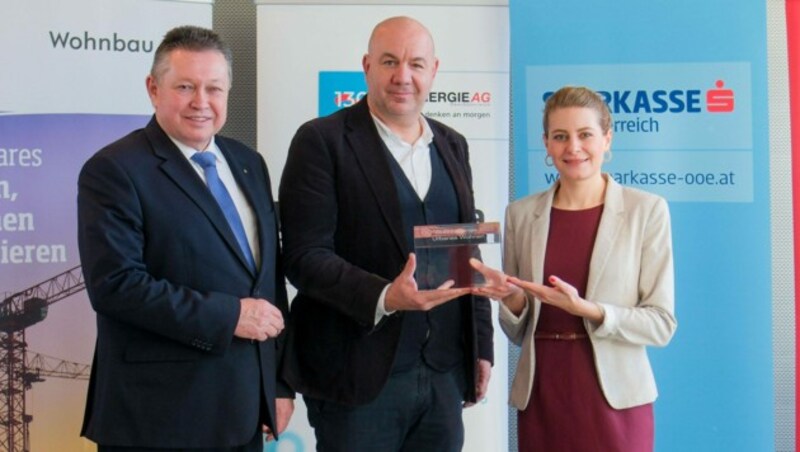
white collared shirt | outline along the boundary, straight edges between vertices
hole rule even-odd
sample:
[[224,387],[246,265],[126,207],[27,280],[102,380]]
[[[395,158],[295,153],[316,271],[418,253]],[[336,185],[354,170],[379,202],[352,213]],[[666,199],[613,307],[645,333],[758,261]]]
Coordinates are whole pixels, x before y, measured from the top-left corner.
[[433,140],[433,133],[426,119],[420,115],[420,122],[422,129],[422,135],[412,144],[405,142],[377,117],[372,115],[380,137],[403,171],[409,181],[414,188],[420,200],[424,200],[431,183],[432,174],[430,154],[431,150],[430,145]]
[[[260,268],[260,250],[257,231],[257,221],[253,210],[238,185],[224,156],[217,145],[213,137],[207,148],[204,152],[210,152],[214,154],[216,158],[218,175],[228,191],[233,201],[242,222],[251,251],[257,267]],[[197,152],[201,152],[193,148],[182,143],[170,136],[170,138],[189,162],[205,184],[205,174],[203,168],[196,162],[190,158]]]

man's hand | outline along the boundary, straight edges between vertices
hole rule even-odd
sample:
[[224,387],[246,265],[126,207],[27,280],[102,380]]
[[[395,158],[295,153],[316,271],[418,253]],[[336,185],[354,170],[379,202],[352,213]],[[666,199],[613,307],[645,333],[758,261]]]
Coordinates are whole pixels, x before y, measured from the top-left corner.
[[502,300],[506,298],[523,292],[519,288],[508,283],[508,276],[501,271],[488,266],[479,260],[474,258],[470,258],[469,263],[474,269],[482,274],[486,282],[485,286],[475,288],[474,293],[488,297],[497,300]]
[[[275,402],[276,410],[276,422],[277,434],[280,435],[285,430],[288,425],[294,410],[294,400],[290,398],[277,398]],[[275,439],[275,435],[268,426],[264,425],[263,430],[266,435],[266,440],[271,441]]]
[[263,299],[248,298],[244,298],[239,301],[241,306],[239,319],[234,334],[236,337],[261,341],[271,338],[277,337],[284,328],[284,323],[281,311],[275,306]]
[[475,382],[476,386],[476,403],[468,402],[463,405],[466,408],[470,407],[481,401],[485,398],[488,391],[488,385],[490,380],[492,367],[490,361],[483,359],[478,359],[476,369],[476,378]]
[[407,310],[412,311],[427,311],[441,304],[469,293],[471,288],[451,288],[454,283],[451,279],[434,290],[419,290],[414,277],[416,266],[416,256],[411,252],[402,272],[397,277],[387,290],[384,303],[387,312]]
[[510,277],[501,271],[490,267],[486,265],[477,259],[471,258],[469,261],[471,266],[483,275],[487,284],[481,287],[477,287],[472,290],[474,294],[488,297],[503,302],[510,311],[516,315],[520,314],[524,308],[526,303],[523,290],[519,287],[510,283]]

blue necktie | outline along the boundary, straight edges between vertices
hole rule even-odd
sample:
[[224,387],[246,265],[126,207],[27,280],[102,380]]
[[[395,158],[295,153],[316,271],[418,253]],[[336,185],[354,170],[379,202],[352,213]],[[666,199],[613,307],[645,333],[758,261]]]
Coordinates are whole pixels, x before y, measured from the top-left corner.
[[242,222],[231,196],[219,177],[216,165],[216,156],[211,152],[197,152],[190,158],[203,168],[207,185],[223,212],[252,271],[255,273],[256,269],[255,263]]

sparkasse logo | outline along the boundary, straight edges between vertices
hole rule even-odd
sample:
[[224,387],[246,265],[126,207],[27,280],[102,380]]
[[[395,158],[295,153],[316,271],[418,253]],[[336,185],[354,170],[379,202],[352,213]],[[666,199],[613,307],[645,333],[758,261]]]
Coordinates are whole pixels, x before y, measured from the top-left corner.
[[[734,111],[734,90],[724,88],[724,81],[720,79],[716,81],[713,88],[705,91],[705,104],[703,104],[703,89],[693,89],[617,90],[613,91],[601,90],[596,91],[603,97],[612,114],[625,113],[638,114],[642,113],[655,114],[678,113],[701,113],[705,111],[711,113],[730,113]],[[548,91],[542,97],[545,102],[554,92]]]

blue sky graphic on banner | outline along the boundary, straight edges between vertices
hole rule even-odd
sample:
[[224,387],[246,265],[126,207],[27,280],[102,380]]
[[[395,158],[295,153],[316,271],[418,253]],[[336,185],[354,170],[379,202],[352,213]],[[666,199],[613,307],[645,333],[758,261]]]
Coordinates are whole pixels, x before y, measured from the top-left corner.
[[[43,265],[28,270],[27,274],[43,272],[40,277],[47,277],[78,264],[76,220],[77,175],[84,161],[101,147],[146,123],[147,116],[125,115],[53,114],[0,116],[0,168],[5,168],[0,174],[0,216],[3,220],[0,229],[0,265],[20,265],[39,264]],[[0,276],[1,290],[23,289],[12,285],[34,281],[21,281],[18,275],[12,279],[13,272],[3,272],[9,279]],[[79,135],[74,130],[82,130]]]
[[[7,295],[29,289],[80,264],[77,248],[77,175],[85,160],[102,147],[147,123],[148,115],[70,114],[24,114],[20,115],[0,115],[0,270],[0,292]],[[45,379],[26,388],[26,413],[33,417],[30,427],[32,451],[69,451],[86,450],[88,442],[78,436],[85,404],[87,381],[65,380],[49,375]],[[37,353],[80,365],[91,365],[95,335],[94,315],[85,292],[81,291],[49,305],[39,320],[24,319],[27,354]],[[6,318],[3,326],[7,328],[11,322]],[[66,366],[63,375],[70,374]]]
[[644,2],[629,0],[595,3],[572,0],[510,0],[513,102],[514,198],[542,190],[553,182],[556,173],[544,165],[541,113],[546,95],[564,85],[586,85],[602,93],[611,107],[614,124],[613,158],[603,169],[624,184],[660,194],[670,202],[675,253],[677,334],[666,349],[649,349],[660,393],[656,405],[656,451],[774,451],[774,427],[769,190],[766,61],[766,7],[764,1]]

